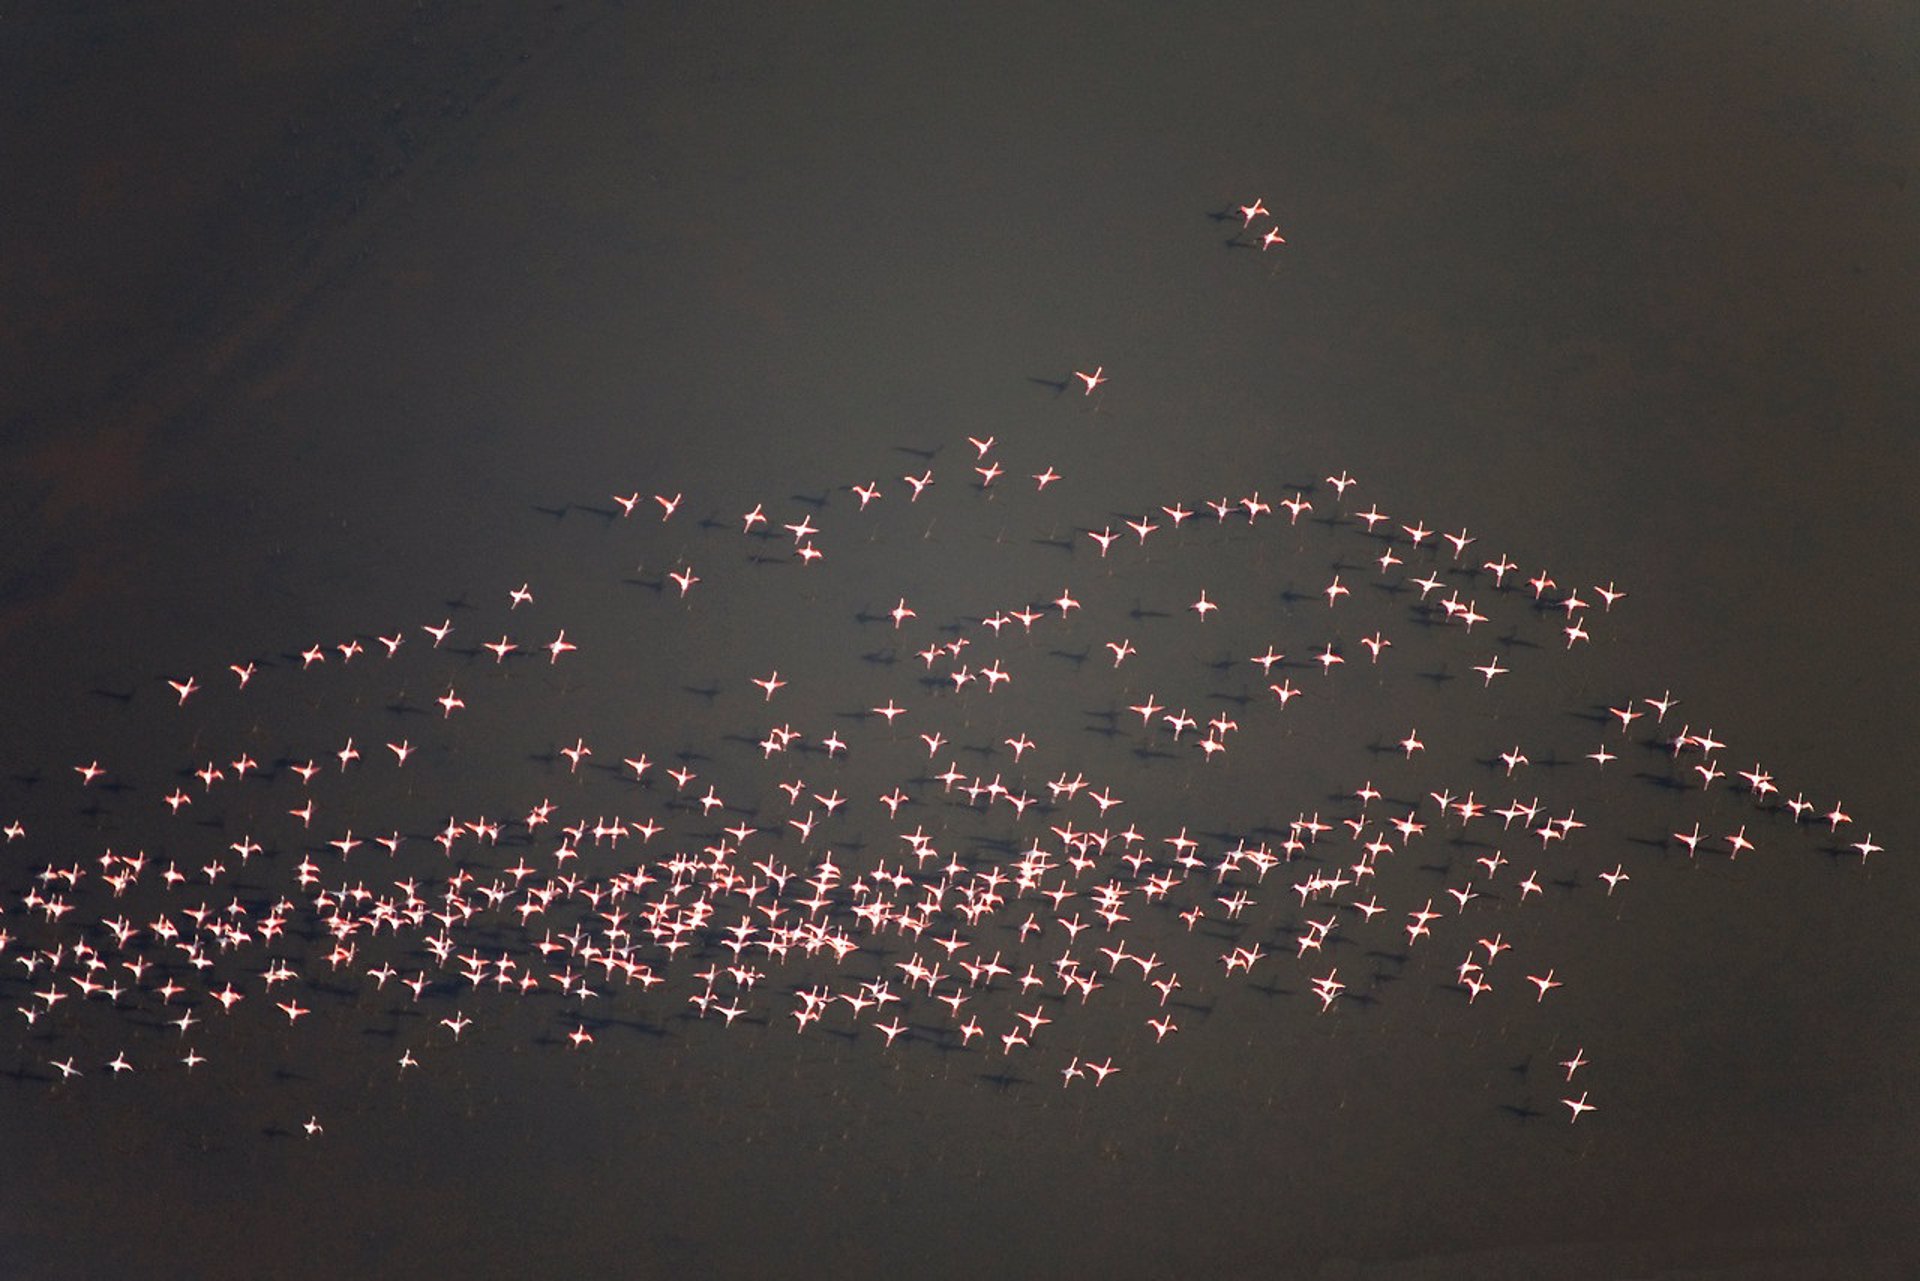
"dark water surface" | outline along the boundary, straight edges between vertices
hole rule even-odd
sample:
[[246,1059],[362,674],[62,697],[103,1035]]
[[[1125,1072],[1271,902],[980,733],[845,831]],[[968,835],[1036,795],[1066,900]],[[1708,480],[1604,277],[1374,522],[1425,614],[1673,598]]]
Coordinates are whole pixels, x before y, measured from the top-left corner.
[[[271,900],[307,842],[558,801],[572,818],[659,811],[688,834],[719,827],[556,755],[576,738],[689,764],[772,826],[785,770],[753,746],[769,715],[849,738],[847,863],[897,855],[875,791],[919,768],[920,744],[856,713],[919,692],[920,663],[879,616],[904,594],[935,629],[1070,587],[1100,620],[1022,645],[1008,703],[940,703],[956,740],[1030,731],[1042,765],[1107,779],[1143,832],[1259,836],[1375,777],[1410,805],[1442,783],[1507,798],[1492,751],[1526,741],[1558,754],[1528,785],[1593,816],[1590,843],[1540,901],[1483,904],[1525,959],[1578,977],[1537,1003],[1516,968],[1472,1007],[1447,978],[1473,927],[1415,963],[1392,959],[1406,900],[1458,884],[1479,847],[1396,864],[1379,933],[1337,959],[1374,993],[1316,1016],[1287,867],[1259,891],[1277,951],[1260,981],[1226,982],[1207,937],[1142,913],[1135,935],[1183,965],[1193,1002],[1164,1046],[1141,1033],[1151,993],[1064,1003],[1033,1058],[793,1031],[783,994],[732,1028],[683,1014],[692,959],[673,963],[672,1004],[623,989],[599,1003],[595,1045],[567,1047],[573,1007],[476,993],[461,1044],[431,1029],[462,987],[450,980],[420,1015],[326,966],[323,936],[289,940],[313,1015],[290,1027],[261,995],[188,1038],[210,1061],[189,1076],[148,1004],[69,1001],[34,1026],[12,1012],[43,984],[5,953],[0,1276],[661,1276],[1906,1277],[1916,1258],[1917,1158],[1912,754],[1915,512],[1920,29],[1894,7],[1290,7],[761,9],[586,5],[347,7],[324,19],[242,7],[46,7],[15,20],[4,58],[0,448],[10,514],[0,555],[1,818],[29,829],[5,854],[1,926],[25,941],[50,927],[20,903],[44,866],[275,828],[288,842],[241,882]],[[1630,593],[1571,653],[1521,588],[1471,641],[1380,589],[1353,512],[1371,501],[1581,586],[1616,581]],[[269,763],[328,753],[353,733],[370,758],[305,836],[284,817],[287,771],[206,829],[166,814],[180,771],[240,743]],[[1361,478],[1344,520],[1096,550],[1082,533],[1180,498],[1310,490],[1322,517],[1341,468]],[[1855,823],[1833,835],[1670,766],[1646,720],[1621,737],[1603,708],[1672,689],[1674,716]],[[1103,717],[1182,673],[1245,727],[1218,763],[1102,731]],[[1330,636],[1318,593],[1336,568],[1356,589],[1345,668],[1280,716],[1243,658],[1280,634],[1300,662]],[[821,526],[822,566],[750,557],[734,523],[751,506]],[[984,859],[1013,828],[941,807],[936,784],[903,813]],[[405,627],[400,655],[300,674],[299,650]],[[562,626],[581,652],[496,665],[470,647],[508,627],[531,649]],[[1555,1061],[1582,1044],[1596,1112],[1568,1125]],[[1697,820],[1760,846],[1691,862],[1668,834]],[[609,493],[686,493],[674,522],[619,521]],[[994,435],[1011,477],[970,492],[968,436]],[[1059,1087],[1065,1057],[1114,1055],[1123,1072],[1100,1089]],[[1231,209],[1259,196],[1289,240],[1263,255]],[[1358,646],[1367,609],[1403,629],[1377,672]],[[1412,725],[1448,771],[1425,776],[1391,744]],[[1498,649],[1517,670],[1483,700],[1470,666]],[[122,789],[81,792],[72,765],[110,759]],[[418,627],[453,616],[468,649],[435,653]],[[769,712],[745,679],[773,666],[793,682]],[[450,682],[477,693],[457,723],[430,705]],[[1093,398],[1053,386],[1098,363],[1111,379]],[[371,743],[404,735],[422,748],[403,774]],[[487,877],[543,844],[469,852]],[[1101,643],[1126,631],[1144,652],[1114,674]],[[1184,614],[1199,586],[1226,604],[1216,625]],[[253,657],[263,672],[243,701],[223,668]],[[899,478],[931,464],[942,479],[921,505]],[[704,579],[683,604],[663,573],[690,562]],[[163,682],[192,671],[208,688],[183,709]],[[889,495],[863,516],[847,486],[879,478]],[[444,881],[448,862],[420,836],[413,865]],[[1623,757],[1601,772],[1579,758],[1604,736]],[[1068,478],[1042,496],[1023,477],[1051,463]],[[1610,899],[1596,873],[1620,863],[1634,878]]]

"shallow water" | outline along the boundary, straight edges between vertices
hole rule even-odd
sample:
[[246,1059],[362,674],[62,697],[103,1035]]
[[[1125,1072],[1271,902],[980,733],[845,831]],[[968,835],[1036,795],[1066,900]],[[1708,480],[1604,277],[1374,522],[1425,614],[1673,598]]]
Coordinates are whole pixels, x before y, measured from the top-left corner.
[[[981,1055],[698,1020],[623,994],[585,1052],[549,1006],[490,1000],[460,1046],[321,976],[297,1026],[257,1000],[208,1032],[206,1067],[54,1084],[33,1028],[9,1033],[4,1268],[22,1276],[616,1272],[1241,1273],[1316,1276],[1894,1275],[1911,1250],[1913,1120],[1896,1072],[1916,1048],[1903,977],[1915,811],[1896,750],[1916,697],[1898,647],[1917,619],[1886,577],[1912,534],[1913,83],[1892,21],[1765,14],[1639,22],[1476,9],[1423,21],[1404,14],[794,19],[583,8],[534,23],[425,11],[390,49],[370,29],[296,55],[293,32],[254,33],[301,73],[150,127],[209,138],[204,198],[80,130],[45,173],[39,285],[14,327],[72,317],[6,433],[17,519],[6,557],[7,809],[75,854],[178,839],[159,802],[178,767],[235,738],[321,753],[389,716],[424,743],[417,774],[369,768],[338,804],[369,831],[555,799],[611,809],[632,794],[553,755],[575,738],[705,754],[728,796],[775,806],[751,676],[781,668],[780,718],[820,725],[918,687],[878,615],[906,594],[929,629],[1071,586],[1097,616],[1017,652],[1016,713],[978,699],[967,714],[1030,728],[1046,767],[1104,772],[1143,831],[1278,829],[1366,777],[1500,788],[1483,755],[1515,740],[1556,747],[1548,791],[1605,820],[1576,858],[1578,885],[1485,919],[1578,980],[1534,1004],[1517,973],[1472,1007],[1447,982],[1454,944],[1320,1018],[1290,953],[1265,960],[1273,991],[1213,974],[1177,1035],[1152,1046],[1138,984],[1062,1013],[1023,1084]],[[1254,703],[1219,762],[1133,754],[1149,740],[1088,733],[1150,680],[1237,696],[1268,629],[1296,656],[1326,639],[1326,575],[1370,582],[1356,528],[1282,522],[1097,554],[1083,533],[1173,498],[1313,488],[1348,467],[1372,500],[1572,581],[1629,589],[1589,647],[1535,657],[1473,701],[1481,646],[1384,593],[1346,602],[1400,628],[1376,675],[1339,610],[1350,664],[1281,714]],[[1738,796],[1663,789],[1655,748],[1583,773],[1596,708],[1667,688],[1738,770],[1758,761],[1891,847],[1863,868]],[[198,33],[112,44],[46,19],[50,92],[134,114]],[[473,642],[511,624],[504,592],[520,582],[583,649],[560,664],[432,656],[416,628],[455,614]],[[730,523],[750,506],[829,527],[820,567],[753,563]],[[415,628],[393,667],[293,672],[301,648]],[[992,435],[1014,474],[1058,466],[1061,486],[965,493],[967,435]],[[1700,813],[1714,832],[1751,820],[1757,853],[1690,864],[1666,836]],[[257,703],[214,689],[174,710],[164,679],[265,658]],[[1569,1035],[1588,1046],[1597,1113],[1566,1125],[1551,1078]],[[89,246],[146,208],[161,268],[135,278]],[[486,692],[456,730],[385,710],[398,690],[423,708],[449,678]],[[1218,216],[1262,194],[1290,243],[1262,256]],[[94,756],[128,762],[129,790],[86,809],[67,769]],[[611,520],[608,493],[686,492],[667,526]],[[1055,1058],[1085,1051],[1123,1062],[1106,1087],[1060,1089]],[[862,781],[894,761],[871,719],[845,719]],[[684,607],[647,584],[684,558],[707,571]],[[901,501],[916,449],[941,473],[924,506]],[[1133,666],[1102,674],[1110,623],[1138,634]],[[1457,882],[1402,860],[1393,900]],[[1112,379],[1094,398],[1045,386],[1098,362]],[[1276,943],[1297,915],[1278,886],[1258,894]],[[1135,923],[1148,946],[1198,947],[1175,921]],[[878,477],[890,493],[865,519],[844,487]],[[1417,768],[1390,745],[1411,727],[1433,745]],[[1510,626],[1551,639],[1554,624],[1509,601]],[[9,897],[51,853],[8,857]],[[1183,610],[1198,585],[1224,603],[1204,625]],[[1634,873],[1613,900],[1592,877],[1618,861]],[[433,1059],[404,1080],[391,1060],[418,1043]],[[863,792],[859,840],[891,831]],[[1342,975],[1401,970],[1358,956]]]

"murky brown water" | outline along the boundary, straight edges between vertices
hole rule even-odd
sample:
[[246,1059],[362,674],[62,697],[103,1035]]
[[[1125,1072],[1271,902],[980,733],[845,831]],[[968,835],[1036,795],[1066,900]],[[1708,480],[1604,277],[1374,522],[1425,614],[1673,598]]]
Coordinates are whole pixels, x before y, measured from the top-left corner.
[[[1340,10],[1037,16],[1023,10],[809,16],[577,4],[545,11],[373,7],[310,31],[244,6],[189,26],[130,10],[32,17],[7,92],[6,384],[0,457],[13,496],[0,577],[6,776],[0,818],[36,813],[102,741],[175,752],[163,678],[482,602],[524,578],[588,633],[633,627],[633,670],[602,656],[577,687],[521,681],[505,692],[501,724],[546,730],[556,707],[706,744],[729,722],[684,693],[759,656],[775,623],[804,675],[871,637],[866,579],[755,580],[765,599],[661,667],[603,520],[567,506],[658,481],[722,517],[915,467],[910,447],[957,471],[969,433],[1071,473],[1063,536],[1169,495],[1305,485],[1346,466],[1376,495],[1576,580],[1629,587],[1616,635],[1552,677],[1552,706],[1514,732],[1551,735],[1566,711],[1671,686],[1730,749],[1863,818],[1889,851],[1863,871],[1776,836],[1777,856],[1690,873],[1666,852],[1617,909],[1564,911],[1538,941],[1583,961],[1569,1006],[1609,1056],[1605,1110],[1577,1125],[1514,1119],[1519,1067],[1559,1032],[1525,1012],[1469,1025],[1441,994],[1318,1022],[1291,1001],[1241,991],[1101,1093],[1002,1087],[952,1058],[695,1024],[569,1056],[514,1018],[419,1079],[396,1082],[371,1015],[232,1037],[223,1076],[52,1084],[30,1038],[8,1033],[0,1275],[713,1275],[1896,1276],[1911,1254],[1915,1118],[1900,1072],[1918,1049],[1906,948],[1917,883],[1904,861],[1920,831],[1902,745],[1920,707],[1905,648],[1920,619],[1901,575],[1914,535],[1915,68],[1912,24],[1864,14]],[[1008,499],[892,526],[857,563],[964,609],[1023,584],[1100,573],[1085,544],[1061,554]],[[477,731],[500,759],[440,776],[453,810],[554,773]],[[332,737],[366,709],[347,696],[275,703],[262,732]],[[1289,235],[1284,257],[1233,247],[1220,213],[1259,194]],[[1622,784],[1620,831],[1658,838],[1691,799]],[[1394,726],[1445,699],[1407,680],[1372,689],[1355,713]],[[1035,383],[1099,361],[1113,378],[1092,415]],[[143,839],[149,821],[55,809],[83,840]],[[1142,763],[1138,806],[1171,828],[1193,804]],[[1301,559],[1239,561],[1247,586],[1277,596]],[[1029,702],[1043,725],[1079,714],[1065,679]],[[1114,587],[1150,596],[1177,563],[1132,567]],[[1311,772],[1314,748],[1281,740],[1260,761]],[[310,1111],[328,1116],[324,1141],[286,1132]]]

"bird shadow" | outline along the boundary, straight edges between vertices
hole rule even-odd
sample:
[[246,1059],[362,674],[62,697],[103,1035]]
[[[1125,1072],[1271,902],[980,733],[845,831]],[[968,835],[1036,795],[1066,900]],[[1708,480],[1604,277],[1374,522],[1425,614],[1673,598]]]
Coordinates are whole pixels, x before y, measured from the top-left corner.
[[1004,1067],[993,1071],[979,1073],[976,1078],[1002,1092],[1007,1092],[1019,1086],[1030,1085],[1034,1083],[1033,1079],[1021,1075],[1011,1067]]

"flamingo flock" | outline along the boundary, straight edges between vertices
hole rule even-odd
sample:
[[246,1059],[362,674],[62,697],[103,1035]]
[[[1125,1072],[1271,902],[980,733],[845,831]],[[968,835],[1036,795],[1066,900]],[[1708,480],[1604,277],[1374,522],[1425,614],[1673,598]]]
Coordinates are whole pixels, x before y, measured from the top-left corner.
[[[1817,852],[1863,864],[1883,850],[1836,799],[1811,800],[1724,744],[1654,682],[1560,711],[1599,727],[1578,745],[1513,743],[1498,716],[1510,681],[1554,691],[1630,611],[1617,583],[1562,582],[1461,528],[1450,535],[1340,466],[1317,482],[1241,492],[1083,494],[1038,429],[1032,439],[977,437],[865,475],[828,478],[817,503],[758,494],[744,510],[676,483],[580,497],[569,511],[603,526],[609,595],[642,598],[635,618],[551,605],[539,580],[516,574],[456,619],[425,603],[416,618],[372,618],[268,655],[207,651],[199,671],[156,673],[132,710],[183,745],[172,757],[46,762],[48,786],[6,795],[0,984],[17,1071],[68,1093],[174,1072],[217,1083],[223,1067],[208,1028],[231,1019],[278,1024],[298,1051],[310,1026],[394,1021],[391,1072],[412,1080],[531,1011],[540,1053],[600,1055],[640,1022],[661,1030],[707,1021],[742,1043],[829,1032],[908,1065],[962,1056],[984,1076],[1023,1088],[1123,1089],[1253,986],[1286,993],[1284,1018],[1390,1017],[1417,972],[1463,1025],[1524,1004],[1550,1011],[1585,968],[1530,921],[1547,903],[1616,904],[1687,862]],[[516,714],[528,682],[593,678],[596,704],[618,703],[613,674],[644,665],[677,629],[693,637],[703,664],[739,667],[720,687],[567,730]],[[987,572],[903,570],[927,520],[976,521],[987,511],[1055,554],[1056,576],[1013,588]],[[859,656],[848,675],[807,687],[826,663],[753,609],[767,574],[829,581],[846,561],[838,591],[870,602],[837,625]],[[1540,1110],[1605,1121],[1607,1064],[1587,1070],[1606,1029],[1567,1025],[1537,1050]],[[1587,798],[1641,787],[1620,761],[1686,797],[1698,820],[1648,839]],[[519,754],[484,806],[436,795],[454,763],[503,739]],[[1380,688],[1432,686],[1446,723],[1382,720]],[[1126,373],[1095,362],[1056,413],[1125,393]],[[1271,765],[1304,754],[1340,782],[1295,789]],[[1257,199],[1237,211],[1264,251],[1286,244]],[[322,703],[354,729],[320,739],[296,712]],[[728,731],[691,739],[695,704]],[[1229,783],[1239,803],[1185,807]],[[289,1124],[318,1140],[326,1126],[311,1112]]]

